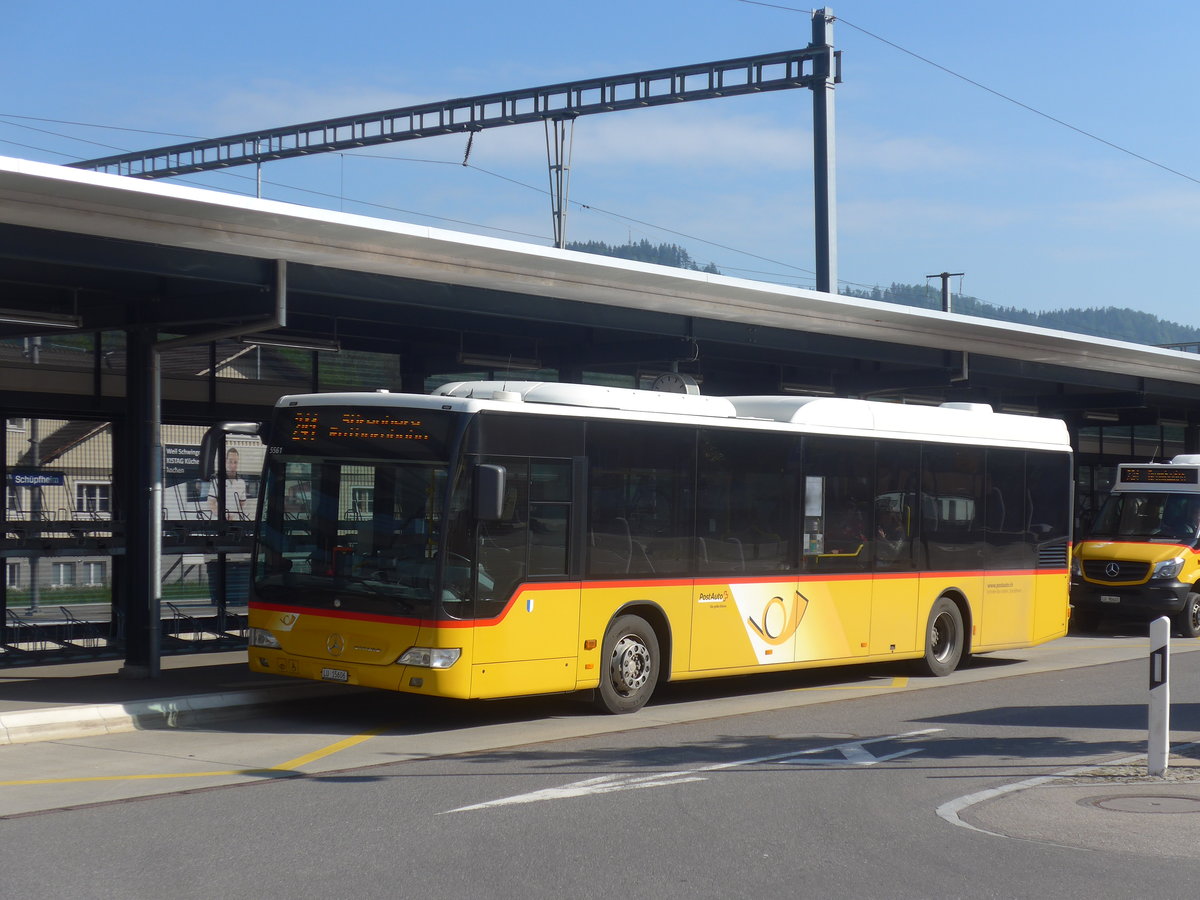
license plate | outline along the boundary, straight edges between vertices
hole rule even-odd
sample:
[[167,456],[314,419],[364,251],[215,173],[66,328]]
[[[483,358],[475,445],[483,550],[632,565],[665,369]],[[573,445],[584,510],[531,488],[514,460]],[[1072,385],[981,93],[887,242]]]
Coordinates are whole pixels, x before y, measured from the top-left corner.
[[1107,595],[1103,595],[1099,597],[1101,603],[1110,604],[1119,604],[1121,600],[1120,596]]
[[349,682],[349,675],[348,671],[338,669],[324,668],[321,671],[321,679],[338,682]]

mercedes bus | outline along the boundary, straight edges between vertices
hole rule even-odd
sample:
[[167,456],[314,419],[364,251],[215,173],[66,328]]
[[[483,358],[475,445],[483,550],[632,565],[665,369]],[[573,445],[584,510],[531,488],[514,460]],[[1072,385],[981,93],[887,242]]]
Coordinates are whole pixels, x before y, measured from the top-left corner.
[[542,382],[457,382],[424,396],[382,392],[297,395],[280,398],[268,427],[249,615],[249,663],[260,672],[445,697],[482,699],[589,690],[601,709],[619,714],[640,709],[660,682],[855,663],[908,660],[928,675],[946,675],[970,654],[1027,647],[1067,632],[1072,466],[1067,431],[1060,421],[997,413],[981,404],[912,405],[821,397],[718,397]]

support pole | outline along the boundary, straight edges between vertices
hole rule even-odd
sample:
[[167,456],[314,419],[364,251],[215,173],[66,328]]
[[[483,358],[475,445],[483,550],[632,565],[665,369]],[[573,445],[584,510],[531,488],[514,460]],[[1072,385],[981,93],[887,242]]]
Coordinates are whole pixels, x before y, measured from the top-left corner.
[[834,88],[837,81],[837,57],[832,46],[832,24],[834,20],[831,8],[821,8],[812,12],[812,40],[808,49],[819,49],[823,52],[813,57],[813,77],[811,88],[813,96],[814,192],[816,290],[837,294],[837,271],[835,174],[836,168],[835,141]]
[[566,225],[568,206],[570,168],[573,143],[574,117],[561,117],[545,121],[546,139],[554,236],[554,246],[559,249],[565,249],[566,241]]
[[1168,765],[1169,750],[1170,712],[1169,659],[1170,618],[1163,616],[1150,623],[1149,689],[1147,771],[1148,776],[1159,777],[1165,775]]
[[951,295],[949,285],[949,279],[952,277],[959,277],[966,273],[952,273],[944,271],[943,272],[925,276],[928,278],[932,278],[936,277],[941,279],[941,293],[942,311],[948,313],[952,311]]
[[127,333],[128,382],[127,403],[130,438],[127,474],[127,582],[125,631],[126,659],[120,675],[130,678],[157,678],[160,672],[161,638],[161,573],[160,569],[161,489],[161,455],[158,354],[155,348],[156,334],[151,330],[131,329]]

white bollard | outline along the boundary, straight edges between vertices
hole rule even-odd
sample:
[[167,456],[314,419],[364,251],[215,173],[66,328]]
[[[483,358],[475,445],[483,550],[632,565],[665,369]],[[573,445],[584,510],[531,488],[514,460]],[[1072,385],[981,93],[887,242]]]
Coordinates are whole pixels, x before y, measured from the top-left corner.
[[1163,616],[1150,623],[1150,655],[1149,688],[1147,771],[1148,776],[1164,776],[1168,766],[1170,725],[1169,658],[1170,618]]

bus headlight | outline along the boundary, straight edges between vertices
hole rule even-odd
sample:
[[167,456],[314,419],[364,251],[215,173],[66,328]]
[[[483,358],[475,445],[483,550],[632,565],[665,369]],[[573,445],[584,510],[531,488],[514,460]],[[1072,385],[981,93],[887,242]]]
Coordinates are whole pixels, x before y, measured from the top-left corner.
[[1154,578],[1172,578],[1178,575],[1184,564],[1185,560],[1181,557],[1177,557],[1172,559],[1161,561],[1155,565],[1151,577]]
[[1072,556],[1070,571],[1072,576],[1077,577],[1082,577],[1083,575],[1081,559],[1077,556]]
[[417,666],[436,669],[448,669],[461,657],[461,648],[431,648],[413,647],[406,651],[398,660],[398,664]]
[[248,631],[248,642],[250,646],[274,649],[280,649],[281,646],[279,642],[270,631],[258,628],[250,628]]

